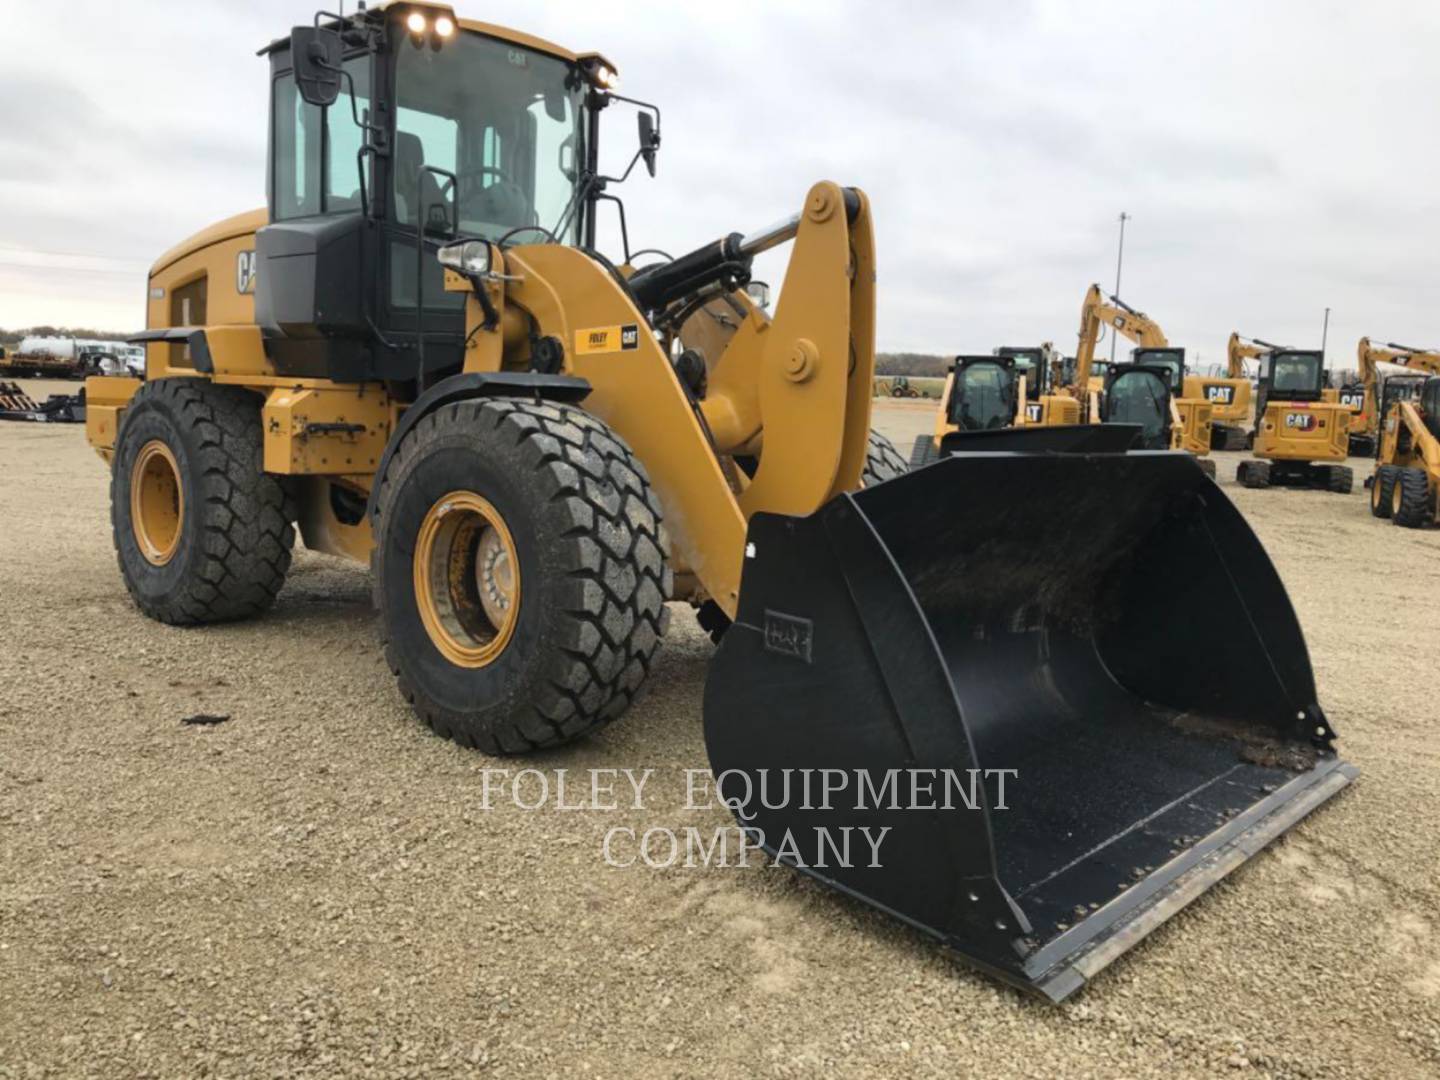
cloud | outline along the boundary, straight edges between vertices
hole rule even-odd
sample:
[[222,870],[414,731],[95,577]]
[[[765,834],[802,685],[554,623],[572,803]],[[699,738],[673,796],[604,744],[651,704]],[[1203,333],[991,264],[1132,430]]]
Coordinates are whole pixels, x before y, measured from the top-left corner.
[[[729,232],[754,229],[796,209],[810,184],[823,177],[866,188],[876,212],[881,347],[953,353],[1036,339],[1072,343],[1084,289],[1094,280],[1114,284],[1118,212],[1129,211],[1123,295],[1158,319],[1175,342],[1217,359],[1231,329],[1316,344],[1325,306],[1332,307],[1331,356],[1347,360],[1359,335],[1440,340],[1431,307],[1440,254],[1432,240],[1440,99],[1429,93],[1440,5],[1389,0],[1362,9],[1333,0],[1151,4],[1118,0],[875,4],[805,0],[698,5],[620,0],[599,7],[539,0],[508,16],[525,30],[579,49],[599,49],[619,64],[625,92],[661,104],[664,117],[660,174],[622,187],[634,242],[681,252]],[[263,202],[267,77],[255,50],[311,14],[290,1],[130,0],[122,42],[108,2],[73,2],[64,51],[11,49],[0,75],[0,245],[103,255],[139,266],[204,224]],[[142,287],[119,272],[88,274],[83,288],[46,270],[15,286],[0,251],[0,323],[102,321],[97,311],[141,313]],[[607,159],[622,165],[634,146],[633,118],[618,108],[604,119]],[[784,253],[764,257],[759,273],[779,283]],[[461,14],[491,17],[460,2]]]

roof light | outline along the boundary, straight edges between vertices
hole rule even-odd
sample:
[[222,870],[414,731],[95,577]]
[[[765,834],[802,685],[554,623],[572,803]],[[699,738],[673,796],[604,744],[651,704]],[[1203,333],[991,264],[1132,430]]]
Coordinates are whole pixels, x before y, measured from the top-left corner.
[[455,28],[455,22],[447,15],[441,14],[435,19],[434,28],[437,35],[442,38],[448,38],[453,35]]
[[619,86],[619,76],[615,70],[601,64],[596,67],[596,82],[602,89],[613,90]]
[[424,34],[427,27],[427,21],[424,14],[419,11],[411,11],[406,18],[406,27],[411,34],[418,36]]

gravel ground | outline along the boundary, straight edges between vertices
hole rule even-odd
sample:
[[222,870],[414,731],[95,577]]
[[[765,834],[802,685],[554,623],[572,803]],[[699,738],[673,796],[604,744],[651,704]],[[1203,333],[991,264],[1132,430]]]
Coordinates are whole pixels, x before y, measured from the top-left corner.
[[[1159,931],[1065,1007],[1049,1007],[973,974],[914,934],[785,870],[607,868],[599,845],[613,825],[728,825],[723,810],[685,811],[679,770],[704,767],[700,697],[710,644],[678,608],[647,693],[622,722],[585,744],[542,757],[542,769],[656,768],[643,811],[522,812],[504,798],[482,807],[482,769],[509,765],[432,737],[403,707],[376,647],[363,568],[301,552],[273,614],[248,624],[178,631],[143,619],[128,602],[110,546],[106,472],[76,427],[0,424],[0,638],[6,651],[0,709],[0,1077],[73,1075],[680,1076],[1172,1076],[1247,1070],[1279,1076],[1398,1076],[1440,1072],[1440,760],[1433,664],[1415,659],[1440,625],[1440,533],[1403,531],[1369,518],[1364,495],[1239,490],[1232,480],[1237,455],[1220,455],[1222,482],[1267,542],[1305,625],[1325,705],[1362,781]],[[877,423],[904,449],[929,422],[928,406],[883,405]],[[218,726],[184,726],[182,716],[229,713]]]

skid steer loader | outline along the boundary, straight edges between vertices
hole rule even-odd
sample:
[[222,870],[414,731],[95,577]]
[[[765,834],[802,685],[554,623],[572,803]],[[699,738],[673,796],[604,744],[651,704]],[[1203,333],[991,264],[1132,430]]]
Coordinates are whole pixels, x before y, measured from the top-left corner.
[[1168,449],[1195,454],[1202,472],[1213,481],[1216,475],[1216,463],[1207,456],[1208,447],[1194,443],[1195,433],[1208,431],[1209,404],[1200,398],[1178,401],[1174,396],[1174,365],[1163,355],[1158,363],[1146,362],[1143,358],[1150,350],[1135,350],[1135,356],[1142,358],[1130,363],[1118,363],[1109,367],[1101,402],[1100,420],[1107,424],[1132,424],[1138,427],[1136,446],[1142,449]]
[[[1058,1001],[1347,784],[1355,771],[1337,759],[1300,628],[1275,569],[1242,518],[1186,454],[1122,453],[967,453],[907,474],[870,432],[876,262],[869,202],[860,190],[820,181],[793,216],[636,270],[595,250],[595,217],[617,182],[597,170],[601,112],[620,103],[611,63],[428,4],[394,3],[339,19],[325,14],[267,48],[272,99],[267,209],[216,224],[159,258],[148,279],[147,379],[91,378],[86,434],[110,465],[113,531],[123,579],[142,612],[175,625],[243,618],[269,607],[283,583],[297,527],[307,547],[369,562],[386,656],[403,697],[436,733],[496,754],[563,745],[617,718],[639,691],[664,628],[667,597],[709,606],[720,642],[705,684],[704,737],[719,788],[756,843],[776,857],[927,932],[986,971]],[[767,315],[744,292],[755,255],[793,244],[779,304]],[[660,130],[650,106],[638,108],[641,159],[652,167]],[[859,827],[876,843],[864,858],[826,858]],[[1214,678],[1214,641],[1227,641],[1226,678]],[[797,770],[829,794],[802,798]]]
[[1262,488],[1274,485],[1319,488],[1346,495],[1353,487],[1353,471],[1342,463],[1349,456],[1350,407],[1324,398],[1324,360],[1321,351],[1275,348],[1260,357],[1261,368],[1252,458],[1238,464],[1236,478],[1245,487]]
[[1388,518],[1401,527],[1417,528],[1436,523],[1440,480],[1440,376],[1427,376],[1414,397],[1396,393],[1382,426],[1376,471],[1370,489],[1372,515],[1381,518]]

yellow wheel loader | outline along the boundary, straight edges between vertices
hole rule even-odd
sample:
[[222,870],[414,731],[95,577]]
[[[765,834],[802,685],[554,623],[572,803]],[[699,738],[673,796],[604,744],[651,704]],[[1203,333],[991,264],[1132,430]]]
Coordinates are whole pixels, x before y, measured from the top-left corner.
[[1352,491],[1353,471],[1342,463],[1349,455],[1349,424],[1352,410],[1346,405],[1324,399],[1324,360],[1321,351],[1275,347],[1260,357],[1261,367],[1252,459],[1240,462],[1235,478],[1245,487],[1260,488],[1276,485],[1319,488],[1342,494]]
[[1391,404],[1382,428],[1377,467],[1370,489],[1372,514],[1406,528],[1419,528],[1437,522],[1437,492],[1440,488],[1440,376],[1428,376],[1414,398],[1401,397]]
[[[619,717],[640,689],[664,629],[667,598],[710,606],[720,641],[704,687],[704,738],[717,785],[752,842],[776,859],[908,922],[997,977],[1059,1001],[1350,781],[1318,698],[1303,636],[1281,581],[1252,531],[1186,454],[958,454],[910,474],[870,433],[876,259],[869,202],[858,189],[817,182],[791,217],[637,269],[627,251],[618,266],[595,249],[595,218],[619,183],[597,170],[602,112],[630,104],[640,115],[637,158],[652,166],[660,135],[655,110],[618,96],[611,62],[423,3],[393,3],[341,19],[324,14],[266,49],[272,98],[267,208],[215,225],[162,256],[149,275],[146,379],[91,378],[86,433],[110,466],[114,539],[124,580],[141,611],[177,625],[241,618],[268,608],[282,587],[297,529],[307,547],[368,562],[386,657],[403,697],[436,733],[493,753],[522,753],[569,742]],[[768,315],[744,291],[755,255],[792,243],[781,300]],[[1230,647],[1220,680],[1210,659],[1216,639]]]
[[1349,432],[1350,452],[1353,457],[1377,454],[1381,419],[1386,415],[1379,402],[1380,393],[1379,364],[1384,363],[1434,372],[1440,371],[1440,352],[1404,346],[1397,343],[1373,344],[1368,337],[1361,337],[1357,349],[1358,381],[1340,388],[1336,400],[1353,410]]

